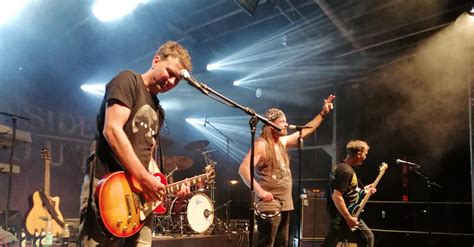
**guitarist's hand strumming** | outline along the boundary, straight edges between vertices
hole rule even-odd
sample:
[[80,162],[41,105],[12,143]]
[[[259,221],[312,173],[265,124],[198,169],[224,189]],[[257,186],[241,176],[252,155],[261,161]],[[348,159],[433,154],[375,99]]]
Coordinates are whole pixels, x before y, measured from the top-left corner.
[[146,175],[142,177],[139,181],[141,187],[146,198],[156,201],[161,200],[165,194],[165,187],[163,183],[156,177],[152,174],[148,173]]
[[358,218],[356,217],[350,216],[346,218],[345,217],[346,222],[349,227],[349,229],[356,229],[359,224]]

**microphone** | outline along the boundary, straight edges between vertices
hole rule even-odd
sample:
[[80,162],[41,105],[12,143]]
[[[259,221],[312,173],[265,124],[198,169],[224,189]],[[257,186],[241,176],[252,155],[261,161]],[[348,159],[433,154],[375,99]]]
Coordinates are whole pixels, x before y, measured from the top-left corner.
[[189,72],[185,69],[181,69],[179,73],[181,77],[182,78],[187,81],[189,85],[199,90],[203,93],[207,95],[209,92],[206,88],[205,90],[205,86],[203,85],[191,76]]
[[204,123],[204,127],[206,127],[208,116],[206,115]]
[[396,163],[402,165],[404,164],[409,166],[409,167],[417,169],[421,167],[421,166],[415,163],[409,162],[410,161],[406,161],[399,159],[398,160],[397,158]]
[[295,130],[299,130],[307,128],[312,128],[309,126],[304,126],[292,125],[288,125],[288,129]]

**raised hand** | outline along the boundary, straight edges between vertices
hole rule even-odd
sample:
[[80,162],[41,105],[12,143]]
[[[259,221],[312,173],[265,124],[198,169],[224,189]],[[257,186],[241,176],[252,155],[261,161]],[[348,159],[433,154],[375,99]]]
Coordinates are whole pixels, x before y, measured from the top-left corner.
[[321,111],[321,115],[324,116],[324,115],[329,113],[334,107],[333,103],[332,102],[335,97],[335,96],[331,94],[324,100],[324,103]]

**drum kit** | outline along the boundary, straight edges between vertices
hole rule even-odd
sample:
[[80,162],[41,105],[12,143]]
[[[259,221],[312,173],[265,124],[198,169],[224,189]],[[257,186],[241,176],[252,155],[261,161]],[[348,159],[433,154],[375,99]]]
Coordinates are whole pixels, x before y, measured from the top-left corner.
[[[214,209],[215,195],[215,181],[214,176],[210,179],[196,184],[191,187],[191,194],[184,197],[179,197],[173,194],[168,194],[164,202],[166,209],[166,214],[154,214],[154,235],[160,234],[163,235],[182,235],[209,234],[217,228],[227,228],[227,224],[215,216],[214,212],[223,206],[228,207],[228,203]],[[184,156],[174,156],[172,157],[163,157],[163,168],[170,178],[174,172],[190,168],[193,164],[193,160]],[[208,140],[199,140],[187,144],[183,147],[187,151],[198,152],[203,155],[207,166],[215,167],[216,162],[212,160],[209,154],[215,150],[206,151],[206,147],[210,144]]]

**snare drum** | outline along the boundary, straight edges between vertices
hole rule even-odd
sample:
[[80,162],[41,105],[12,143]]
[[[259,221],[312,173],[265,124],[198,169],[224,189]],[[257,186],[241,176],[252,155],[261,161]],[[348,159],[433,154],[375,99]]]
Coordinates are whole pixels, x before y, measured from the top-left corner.
[[182,224],[186,226],[191,230],[197,233],[203,233],[207,231],[212,224],[214,219],[214,208],[212,202],[208,196],[201,193],[197,193],[187,200],[179,197],[174,199],[171,205],[169,213],[171,214],[171,220],[174,225],[179,224],[183,221],[186,221]]

